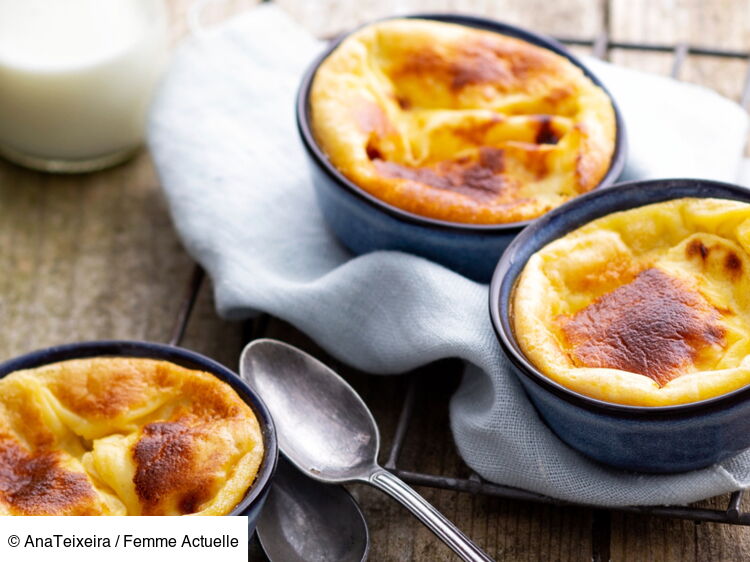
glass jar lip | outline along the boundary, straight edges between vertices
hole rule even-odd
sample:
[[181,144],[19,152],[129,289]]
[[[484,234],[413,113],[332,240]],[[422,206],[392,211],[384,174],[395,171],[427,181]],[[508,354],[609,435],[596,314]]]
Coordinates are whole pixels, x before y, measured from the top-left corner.
[[[61,50],[57,41],[50,42],[49,57],[45,58],[45,53],[32,53],[32,49],[19,48],[14,45],[4,49],[0,41],[0,66],[22,72],[57,75],[88,69],[93,69],[124,56],[157,35],[162,35],[166,41],[168,33],[168,12],[164,0],[128,0],[120,4],[143,11],[137,18],[139,24],[132,27],[132,33],[121,34],[119,41],[110,41],[109,47],[101,38],[102,34],[96,34],[96,44],[91,44],[85,49],[78,49],[77,53],[68,57],[61,57]],[[75,25],[67,26],[59,23],[60,30],[82,37]],[[120,17],[109,17],[106,21],[102,18],[101,26],[105,26],[107,21],[111,22],[110,29],[124,20]],[[44,30],[30,30],[28,41]],[[98,7],[107,4],[103,2],[92,4]],[[0,9],[0,19],[4,15]],[[111,37],[112,33],[105,36]]]

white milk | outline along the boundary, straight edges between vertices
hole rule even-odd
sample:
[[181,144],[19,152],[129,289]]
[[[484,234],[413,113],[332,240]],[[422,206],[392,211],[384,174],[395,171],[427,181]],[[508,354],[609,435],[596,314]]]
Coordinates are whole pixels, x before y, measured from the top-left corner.
[[102,167],[120,160],[143,142],[146,114],[153,90],[166,58],[166,14],[161,0],[0,0],[0,152],[21,163],[50,170],[77,171]]

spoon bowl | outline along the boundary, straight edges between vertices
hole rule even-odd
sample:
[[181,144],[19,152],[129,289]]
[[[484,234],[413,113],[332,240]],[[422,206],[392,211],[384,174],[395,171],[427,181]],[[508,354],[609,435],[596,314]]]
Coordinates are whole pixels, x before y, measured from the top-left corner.
[[280,449],[292,464],[311,477],[324,482],[334,483],[357,481],[372,485],[396,499],[460,556],[464,561],[485,562],[492,559],[414,490],[394,475],[378,466],[379,433],[375,421],[366,405],[346,381],[320,361],[290,345],[270,339],[261,339],[250,343],[244,349],[240,362],[241,377],[264,398],[276,422]]
[[282,457],[279,461],[274,482],[257,526],[257,532],[260,543],[271,562],[310,562],[335,560],[341,562],[361,562],[366,559],[369,548],[369,535],[363,514],[355,500],[342,486],[328,485],[312,480],[296,469]]
[[[373,417],[362,400],[350,385],[317,360],[289,345],[266,339],[259,339],[246,346],[241,359],[241,376],[268,402],[275,418],[277,411],[285,420],[277,429],[279,445],[293,464],[313,478],[329,483],[339,483],[353,480],[372,471],[379,449],[379,433]],[[338,379],[337,384],[326,384],[331,374]]]

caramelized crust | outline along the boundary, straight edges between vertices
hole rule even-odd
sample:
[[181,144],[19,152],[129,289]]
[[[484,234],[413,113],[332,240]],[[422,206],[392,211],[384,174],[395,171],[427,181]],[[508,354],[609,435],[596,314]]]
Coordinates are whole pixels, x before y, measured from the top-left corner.
[[24,449],[15,441],[7,437],[0,440],[0,500],[8,511],[17,515],[101,515],[102,511],[97,504],[97,498],[93,487],[85,474],[65,466],[63,452],[42,450],[34,453]]
[[228,513],[242,498],[254,479],[264,452],[259,426],[252,411],[229,386],[208,373],[185,369],[164,361],[123,358],[99,358],[63,362],[32,370],[16,372],[0,380],[0,514],[37,515],[167,515],[197,514],[218,515]]
[[195,446],[206,432],[187,427],[183,422],[158,422],[145,425],[141,436],[132,451],[136,469],[134,480],[136,493],[144,506],[143,514],[148,515],[157,510],[167,496],[176,492],[179,497],[178,508],[185,513],[191,513],[198,510],[199,506],[209,499],[214,487],[210,472],[198,471],[195,460]]
[[750,384],[750,205],[734,201],[710,199],[678,199],[608,215],[583,226],[544,247],[530,258],[518,280],[513,297],[513,323],[517,341],[526,355],[544,374],[577,392],[610,402],[646,406],[680,404],[713,397]]
[[690,364],[695,362],[701,350],[708,346],[723,344],[725,330],[717,324],[718,314],[701,295],[657,269],[650,268],[644,271],[632,282],[622,286],[596,300],[586,308],[570,316],[562,318],[562,331],[569,346],[569,352],[576,366],[610,368],[646,375],[662,386],[680,374]]
[[411,19],[385,21],[368,26],[347,37],[317,69],[310,96],[313,132],[319,145],[338,169],[365,190],[391,204],[417,214],[453,222],[476,223],[503,223],[532,219],[576,195],[595,188],[609,169],[615,143],[615,115],[607,95],[566,58],[521,40],[491,32],[453,24]]

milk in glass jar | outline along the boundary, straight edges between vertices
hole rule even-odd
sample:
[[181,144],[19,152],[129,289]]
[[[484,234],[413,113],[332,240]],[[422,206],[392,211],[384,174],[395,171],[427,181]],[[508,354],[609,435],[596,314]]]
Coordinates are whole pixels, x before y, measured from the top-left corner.
[[167,24],[165,7],[162,0],[0,0],[0,154],[16,163],[45,171],[80,172],[96,170],[122,162],[143,143],[147,112],[153,91],[166,61]]

